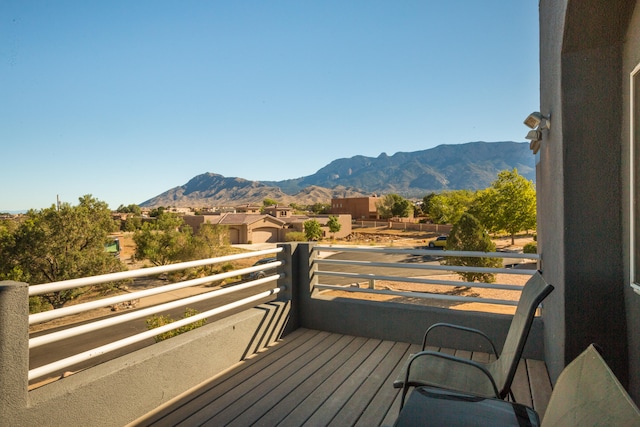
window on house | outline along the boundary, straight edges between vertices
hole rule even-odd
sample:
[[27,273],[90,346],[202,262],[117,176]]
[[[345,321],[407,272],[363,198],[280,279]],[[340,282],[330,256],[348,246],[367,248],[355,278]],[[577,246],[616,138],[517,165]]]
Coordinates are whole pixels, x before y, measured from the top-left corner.
[[630,173],[630,228],[631,232],[630,241],[630,276],[631,285],[636,292],[640,294],[640,170],[639,172],[640,164],[640,63],[631,74],[631,104],[630,119],[631,125],[630,134],[631,138],[630,145],[630,164],[631,168]]

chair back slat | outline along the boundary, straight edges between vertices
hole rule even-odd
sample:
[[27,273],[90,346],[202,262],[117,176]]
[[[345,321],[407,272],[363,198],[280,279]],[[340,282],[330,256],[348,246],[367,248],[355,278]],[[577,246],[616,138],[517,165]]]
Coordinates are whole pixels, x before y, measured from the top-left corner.
[[554,287],[546,282],[538,270],[527,282],[524,287],[519,301],[502,350],[498,359],[489,365],[488,368],[494,379],[503,399],[508,393],[513,379],[535,316],[536,311],[541,302],[551,293]]

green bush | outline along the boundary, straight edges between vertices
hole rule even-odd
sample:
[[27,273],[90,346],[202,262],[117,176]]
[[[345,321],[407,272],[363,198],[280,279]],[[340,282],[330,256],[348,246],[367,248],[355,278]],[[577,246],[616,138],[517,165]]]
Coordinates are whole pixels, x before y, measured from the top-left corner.
[[307,240],[306,237],[305,233],[301,232],[293,231],[295,232],[290,232],[285,235],[285,242],[303,242]]
[[[192,323],[169,331],[155,336],[154,338],[156,342],[159,342],[173,337],[183,333],[205,325],[206,323],[206,318]],[[174,322],[175,320],[167,315],[155,315],[146,319],[146,325],[148,330],[154,329]],[[184,319],[200,313],[196,310],[191,308],[186,308],[182,318]]]
[[29,296],[29,314],[33,314],[45,311],[51,310],[52,308],[51,304],[50,304],[42,298],[38,296]]
[[525,244],[523,248],[523,253],[537,254],[537,243],[535,242],[530,242],[526,244]]
[[226,272],[234,270],[235,267],[234,266],[232,263],[226,263],[222,265],[221,266],[221,270],[222,272]]

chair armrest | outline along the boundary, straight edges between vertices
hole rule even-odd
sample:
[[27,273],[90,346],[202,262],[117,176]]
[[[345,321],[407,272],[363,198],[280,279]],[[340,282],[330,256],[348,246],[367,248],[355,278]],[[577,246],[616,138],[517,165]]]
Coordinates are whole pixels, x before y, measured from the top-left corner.
[[496,358],[500,357],[499,356],[495,346],[491,339],[483,332],[477,329],[454,324],[444,323],[437,323],[430,326],[427,330],[424,335],[422,346],[423,352],[426,348],[428,336],[431,331],[437,328],[448,328],[461,331],[475,334],[485,338],[490,345],[493,352]]

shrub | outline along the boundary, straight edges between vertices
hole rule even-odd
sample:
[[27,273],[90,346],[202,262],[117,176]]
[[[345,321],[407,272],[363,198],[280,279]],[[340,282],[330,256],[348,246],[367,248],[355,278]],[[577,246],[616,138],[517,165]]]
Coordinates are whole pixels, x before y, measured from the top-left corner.
[[234,270],[235,267],[234,266],[232,263],[226,263],[222,265],[221,266],[221,270],[222,272],[226,272]]
[[290,232],[285,235],[285,242],[302,242],[306,241],[306,237],[305,233],[296,231],[292,232]]
[[52,308],[51,304],[50,304],[42,298],[38,296],[29,296],[29,314],[33,314],[45,311],[51,310]]
[[[183,333],[205,325],[206,323],[206,319],[202,319],[200,320],[178,328],[159,334],[154,337],[155,341],[158,342],[165,340]],[[167,315],[154,315],[146,320],[146,325],[148,330],[154,329],[174,322],[175,320]],[[182,318],[184,319],[200,313],[196,310],[191,308],[186,308]]]
[[537,243],[535,242],[530,242],[526,244],[525,244],[523,248],[523,253],[537,254]]

